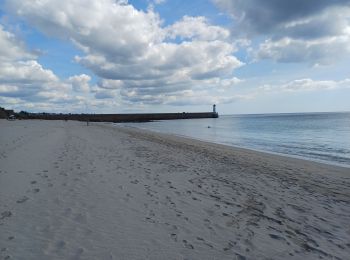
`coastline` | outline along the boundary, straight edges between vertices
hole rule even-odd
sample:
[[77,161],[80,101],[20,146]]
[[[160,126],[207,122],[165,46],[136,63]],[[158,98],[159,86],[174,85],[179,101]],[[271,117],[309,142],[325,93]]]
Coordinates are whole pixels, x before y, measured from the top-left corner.
[[95,258],[162,259],[188,258],[193,259],[293,259],[346,258],[350,253],[350,232],[346,226],[350,221],[350,176],[347,168],[218,144],[135,128],[116,127],[110,124],[92,123],[88,126],[82,122],[46,121],[21,121],[9,122],[0,120],[0,126],[2,130],[0,158],[1,172],[0,207],[0,241],[5,249],[1,253],[1,257],[8,255],[16,259],[28,255],[27,259],[37,259],[48,257],[54,259],[63,258],[90,259]]
[[300,160],[304,161],[308,161],[316,163],[321,164],[338,167],[349,169],[350,165],[318,159],[309,157],[303,157],[299,155],[283,153],[275,152],[267,150],[257,149],[247,146],[231,145],[223,142],[219,142],[211,141],[200,138],[196,138],[192,136],[183,135],[172,133],[168,133],[160,131],[139,127],[127,125],[119,125],[119,123],[118,123],[113,124],[117,127],[127,128],[134,129],[139,129],[146,132],[153,132],[159,134],[163,134],[166,136],[173,136],[186,139],[195,140],[209,144],[214,144],[221,145],[225,147],[236,149],[241,149],[260,153],[279,156],[285,158],[291,158]]
[[289,154],[285,153],[281,153],[265,150],[259,149],[255,149],[251,147],[246,146],[232,145],[222,142],[216,142],[190,136],[164,132],[135,126],[125,125],[120,125],[117,123],[112,125],[119,128],[124,128],[133,130],[140,130],[146,133],[153,133],[161,135],[164,135],[165,138],[173,137],[177,137],[182,138],[187,140],[191,140],[206,143],[204,144],[212,145],[210,144],[222,146],[223,149],[228,149],[232,148],[233,150],[238,149],[238,150],[255,152],[257,153],[270,155],[274,156],[281,157],[280,159],[287,158],[299,160],[319,164],[325,166],[338,167],[348,169],[350,168],[350,165],[333,162],[328,161],[314,158],[307,157],[303,157],[299,155]]

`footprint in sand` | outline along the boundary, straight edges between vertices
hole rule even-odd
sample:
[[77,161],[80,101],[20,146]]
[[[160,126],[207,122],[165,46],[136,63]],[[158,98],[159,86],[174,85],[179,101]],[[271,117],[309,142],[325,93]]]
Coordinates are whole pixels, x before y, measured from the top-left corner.
[[170,235],[170,236],[172,240],[175,240],[173,241],[177,242],[177,234],[173,233]]
[[234,246],[234,242],[233,244],[230,240],[225,248],[223,248],[224,251],[228,251],[232,249]]
[[197,236],[197,240],[200,241],[205,245],[211,248],[215,247],[214,246],[207,242],[206,241],[204,238],[198,237]]
[[183,242],[184,246],[188,249],[195,249],[193,248],[195,247],[186,240],[181,241]]
[[19,203],[23,203],[26,202],[29,198],[26,196],[24,196],[22,197],[15,202]]
[[10,211],[5,211],[1,213],[1,217],[0,218],[1,220],[7,218],[8,218],[12,216],[12,212]]
[[237,253],[235,253],[236,258],[234,259],[241,260],[246,260],[246,257]]
[[202,241],[204,241],[204,239],[200,237],[197,237],[197,240]]
[[37,193],[41,190],[38,188],[36,188],[32,190],[33,193]]
[[280,235],[273,234],[269,234],[269,236],[273,239],[280,240],[284,240],[284,238],[279,236]]

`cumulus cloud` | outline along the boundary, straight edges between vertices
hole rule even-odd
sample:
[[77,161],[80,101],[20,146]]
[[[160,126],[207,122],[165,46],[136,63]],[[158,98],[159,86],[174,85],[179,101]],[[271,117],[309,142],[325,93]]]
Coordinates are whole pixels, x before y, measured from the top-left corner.
[[196,17],[184,16],[180,21],[176,22],[172,25],[167,28],[168,35],[172,38],[180,37],[182,39],[187,39],[212,40],[219,40],[217,39],[226,40],[230,35],[229,30],[219,26],[210,25],[205,17]]
[[[0,25],[0,42],[2,46],[0,53],[0,92],[1,102],[3,106],[10,105],[12,108],[17,106],[37,109],[41,106],[46,108],[52,110],[53,104],[64,103],[66,104],[79,102],[79,96],[73,96],[70,92],[73,86],[75,89],[78,85],[82,88],[86,88],[90,78],[86,75],[73,76],[67,81],[59,79],[52,71],[44,68],[36,59],[37,57],[31,52],[27,50],[24,44],[20,42],[14,34],[6,30]],[[36,106],[33,104],[41,104]]]
[[235,44],[231,41],[229,31],[221,27],[212,25],[203,17],[191,17],[187,16],[172,25],[164,27],[160,18],[152,9],[145,11],[135,9],[132,5],[111,0],[104,0],[98,1],[86,0],[36,1],[11,0],[6,2],[8,9],[46,34],[64,39],[70,40],[83,51],[84,55],[75,57],[75,61],[89,69],[102,80],[97,86],[100,90],[95,90],[95,98],[101,98],[115,97],[117,91],[124,100],[149,104],[166,102],[167,96],[181,96],[185,90],[197,90],[203,88],[214,87],[209,80],[232,86],[237,81],[233,74],[234,70],[244,64],[233,55],[236,50]]
[[0,81],[2,82],[11,83],[26,84],[54,82],[58,81],[58,79],[51,70],[47,70],[42,67],[36,60],[27,60],[29,61],[1,62],[2,65],[0,69]]
[[0,52],[0,62],[1,62],[26,59],[35,59],[36,55],[33,54],[35,53],[30,53],[25,47],[24,43],[23,43],[17,39],[15,35],[5,30],[1,24],[0,25],[0,47],[1,45]]
[[91,78],[90,76],[85,74],[80,74],[82,75],[76,75],[68,78],[68,82],[72,84],[73,89],[77,92],[89,92],[90,88],[89,81],[90,83]]
[[350,42],[350,0],[338,0],[334,1],[322,0],[307,0],[283,1],[267,0],[263,1],[255,0],[213,0],[216,4],[231,15],[236,22],[236,26],[232,29],[235,33],[242,34],[252,37],[261,36],[267,38],[253,54],[257,59],[272,59],[281,62],[307,62],[315,64],[328,64],[336,61],[339,57],[343,57],[350,54],[349,46]]
[[315,65],[324,65],[331,64],[350,53],[350,34],[348,35],[333,37],[329,37],[311,40],[304,40],[289,38],[284,38],[274,41],[270,39],[260,44],[259,50],[256,54],[257,58],[262,59],[272,59],[281,62],[311,62]]
[[[319,14],[332,8],[339,8],[350,7],[350,0],[337,0],[333,1],[325,0],[307,0],[309,1],[301,0],[287,1],[265,0],[264,1],[258,0],[213,0],[218,6],[227,11],[239,22],[239,25],[244,31],[259,34],[265,34],[269,33],[273,34],[281,28],[283,28],[287,25],[293,25],[307,24],[311,21],[313,16],[318,16]],[[323,28],[316,28],[319,30],[323,30]]]

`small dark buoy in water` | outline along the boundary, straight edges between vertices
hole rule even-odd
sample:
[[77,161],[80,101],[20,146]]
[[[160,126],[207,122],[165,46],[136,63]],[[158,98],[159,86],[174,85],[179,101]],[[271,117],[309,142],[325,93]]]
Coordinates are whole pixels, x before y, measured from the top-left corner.
[[211,128],[209,125],[208,128]]

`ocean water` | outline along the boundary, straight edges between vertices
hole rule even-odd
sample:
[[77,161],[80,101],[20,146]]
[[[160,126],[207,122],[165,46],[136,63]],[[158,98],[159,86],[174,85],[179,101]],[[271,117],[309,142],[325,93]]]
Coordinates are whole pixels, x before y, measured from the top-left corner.
[[211,142],[269,152],[327,163],[350,167],[350,113],[296,113],[294,114],[266,114],[244,115],[229,115],[221,116],[216,119],[197,119],[179,120],[159,121],[143,123],[131,123],[123,125],[194,138]]

